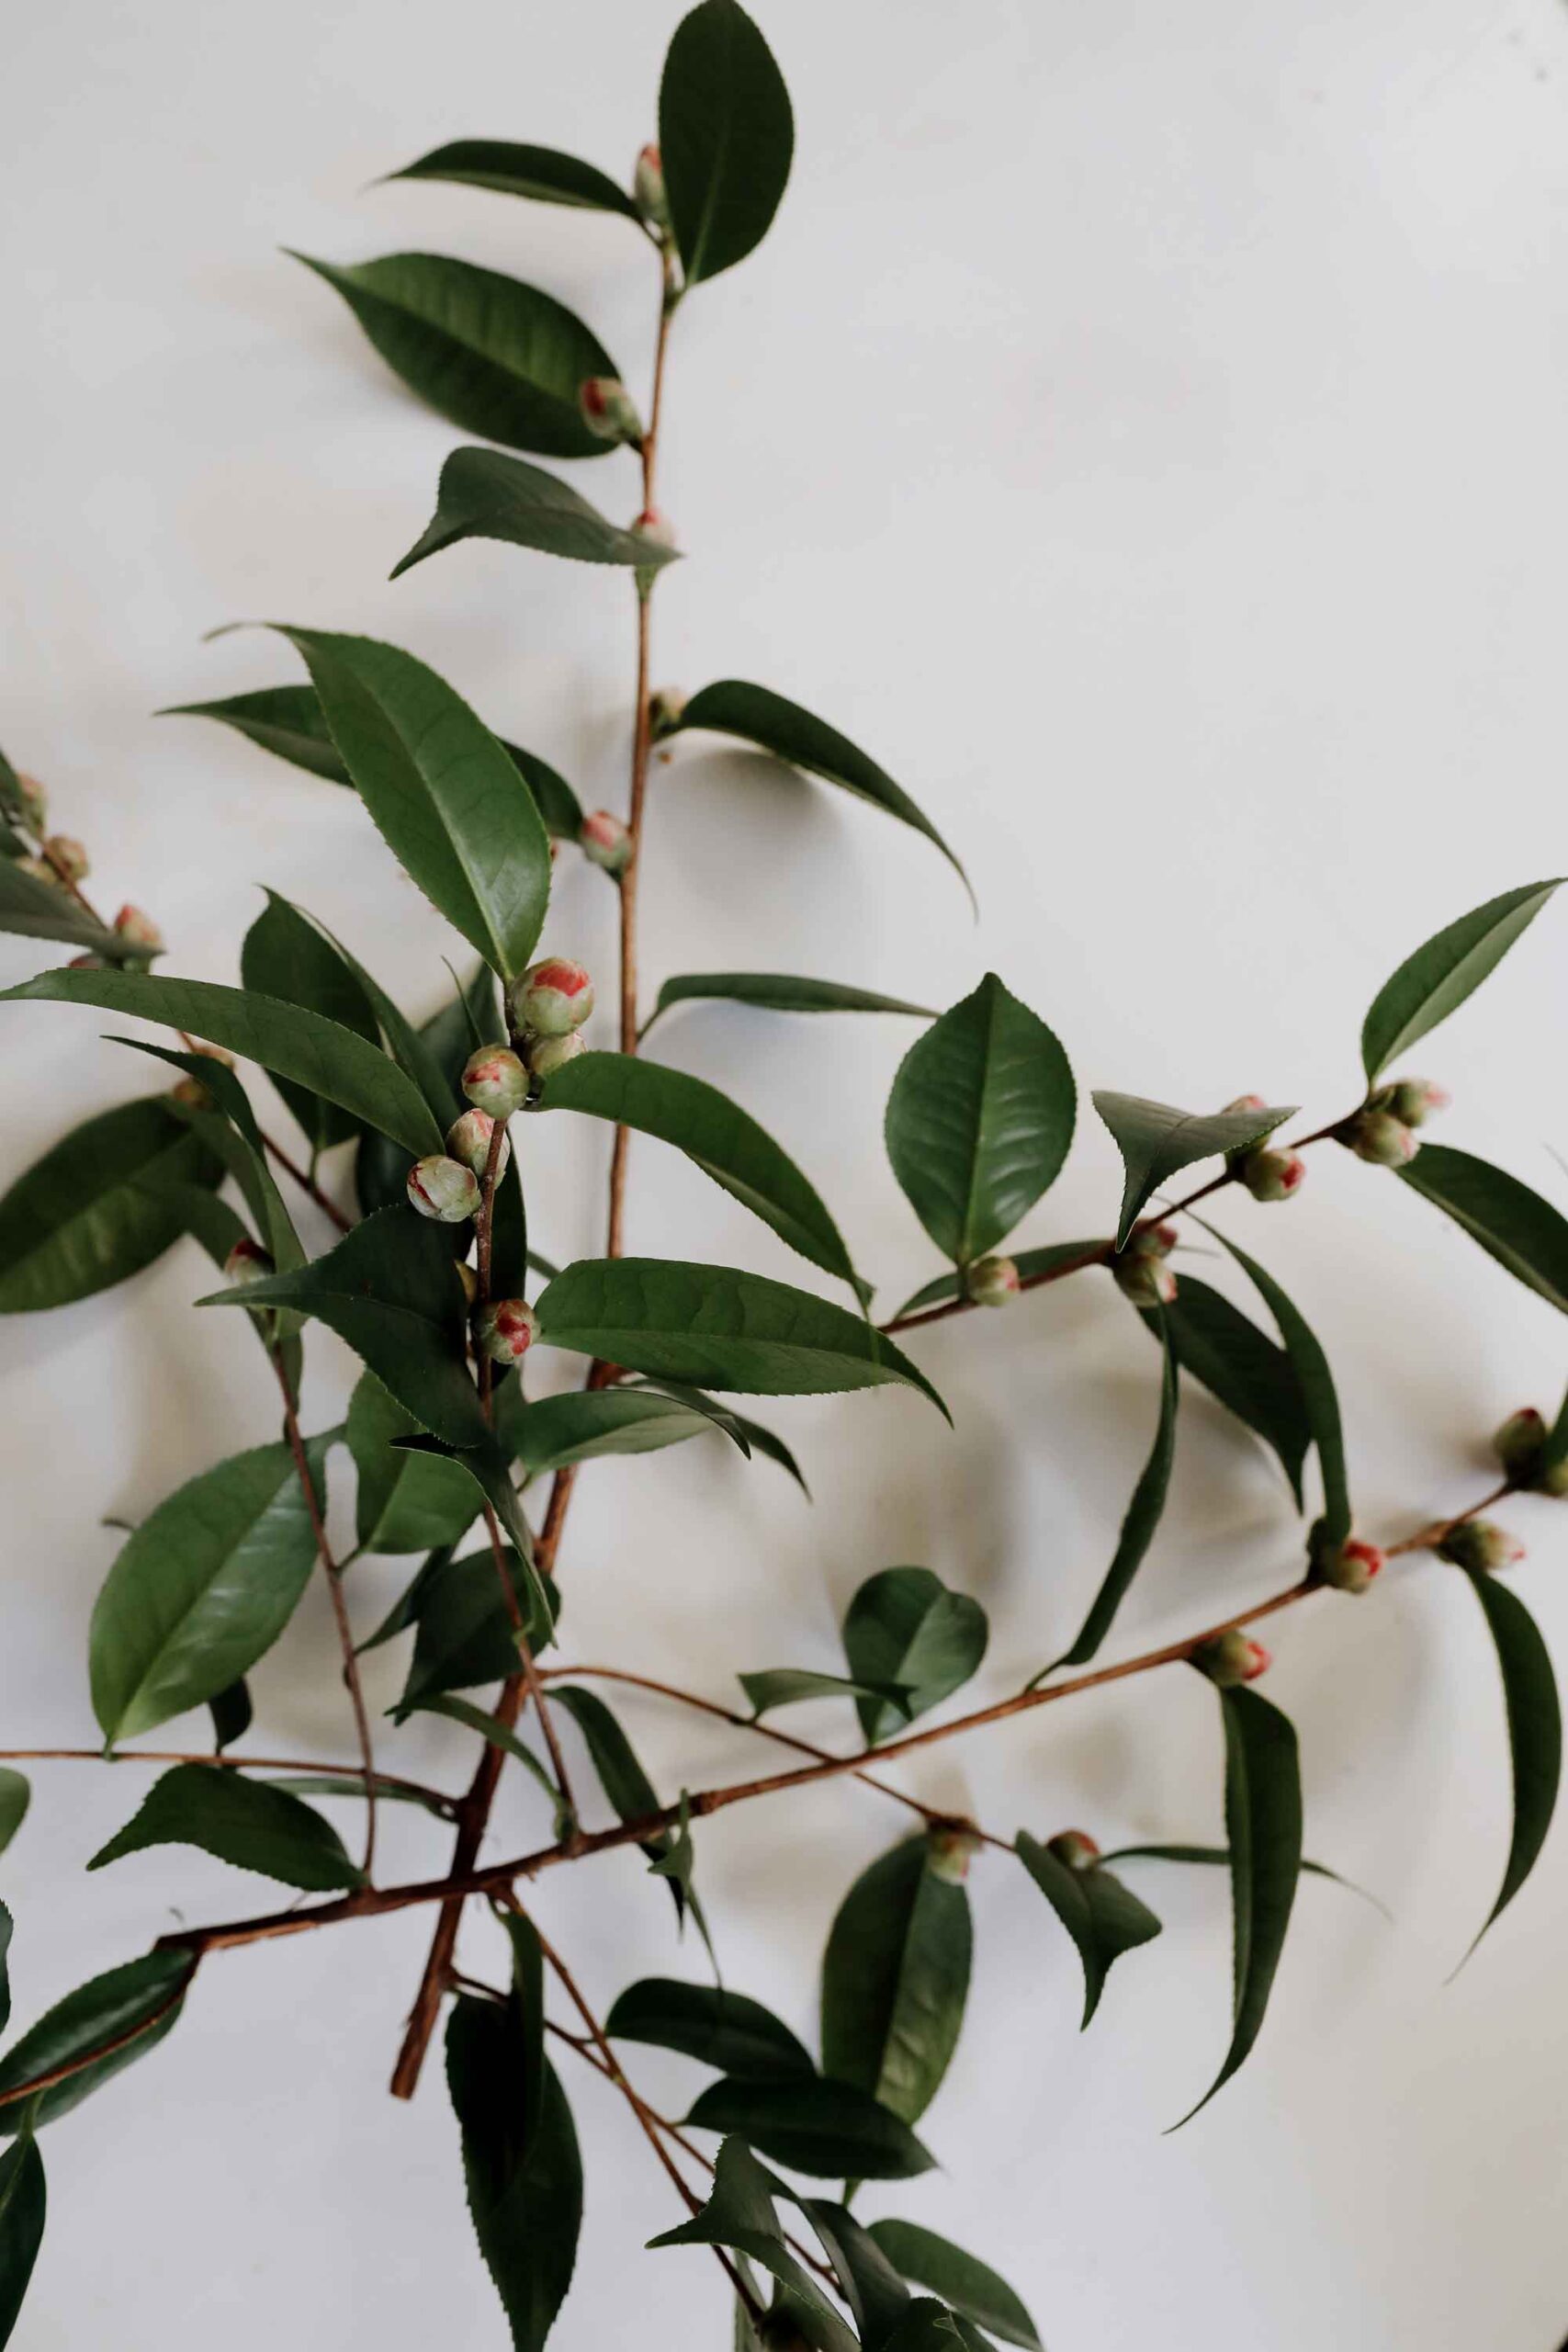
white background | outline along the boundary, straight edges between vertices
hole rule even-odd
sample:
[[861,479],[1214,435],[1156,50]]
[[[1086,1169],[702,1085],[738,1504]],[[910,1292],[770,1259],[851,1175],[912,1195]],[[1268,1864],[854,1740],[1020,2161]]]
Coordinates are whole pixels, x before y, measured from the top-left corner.
[[[1359,1023],[1391,966],[1423,935],[1492,892],[1562,865],[1567,20],[1547,0],[775,0],[768,25],[792,85],[800,130],[795,178],[761,252],[693,298],[671,368],[665,496],[690,556],[659,594],[657,673],[759,678],[821,711],[881,757],[961,846],[982,898],[972,927],[960,889],[929,849],[852,802],[756,763],[685,749],[652,796],[645,970],[760,966],[823,973],[945,1004],[991,964],[1058,1029],[1085,1085],[1201,1105],[1257,1087],[1315,1125],[1354,1099]],[[174,944],[169,968],[229,980],[264,879],[337,928],[417,1012],[436,1002],[451,946],[355,802],[196,722],[149,714],[296,674],[276,640],[200,635],[229,619],[265,616],[386,635],[435,662],[500,729],[558,762],[590,804],[620,805],[632,658],[630,599],[619,579],[474,546],[389,585],[454,438],[382,369],[332,293],[279,254],[289,244],[343,260],[419,245],[497,265],[577,304],[641,381],[655,296],[649,260],[625,225],[476,193],[366,186],[461,133],[546,140],[628,170],[651,109],[671,12],[458,0],[276,0],[265,11],[77,0],[12,29],[3,171],[7,543],[3,741],[85,836],[96,888],[152,909]],[[1378,1890],[1398,1918],[1314,1883],[1303,1894],[1261,2046],[1244,2075],[1188,2132],[1162,2137],[1213,2073],[1227,2031],[1228,1928],[1223,1882],[1150,1867],[1167,1933],[1122,1967],[1086,2038],[1074,1961],[1022,1873],[991,1858],[975,1877],[976,1981],[958,2064],[924,2129],[944,2169],[864,2209],[906,2213],[975,2245],[1027,2293],[1053,2352],[1550,2352],[1568,2324],[1562,1988],[1568,1842],[1455,1984],[1444,1984],[1491,1901],[1506,1842],[1506,1763],[1495,1674],[1472,1600],[1429,1563],[1281,1620],[1270,1691],[1302,1724],[1312,1851]],[[457,2159],[437,2064],[411,2111],[384,2083],[431,1923],[416,1914],[214,1960],[173,2041],[48,2139],[51,2216],[21,2349],[501,2346],[504,2327],[468,2238]],[[1062,1645],[1104,1565],[1155,1404],[1154,1351],[1100,1276],[942,1329],[919,1346],[958,1434],[911,1393],[765,1408],[803,1453],[815,1507],[713,1442],[581,1481],[564,1557],[565,1647],[681,1678],[721,1698],[738,1668],[835,1661],[834,1623],[858,1580],[900,1559],[976,1592],[995,1623],[986,1692],[1001,1694]],[[121,1516],[276,1425],[260,1360],[225,1316],[190,1316],[210,1276],[188,1245],[123,1292],[0,1332],[7,1566],[1,1737],[94,1740],[82,1650]],[[1508,1408],[1561,1393],[1562,1327],[1417,1200],[1326,1146],[1290,1208],[1226,1203],[1323,1334],[1339,1374],[1360,1519],[1392,1536],[1480,1491],[1488,1431]],[[1179,1669],[931,1753],[909,1785],[1000,1833],[1083,1824],[1107,1842],[1218,1830],[1219,1727],[1210,1693]],[[879,1144],[905,1024],[691,1012],[663,1051],[733,1091],[799,1156],[893,1299],[934,1269]],[[1,1871],[22,2019],[175,1917],[208,1920],[267,1906],[269,1889],[200,1856],[152,1853],[88,1880],[81,1867],[146,1784],[139,1769],[40,1766],[33,1814]],[[895,1810],[850,1784],[735,1811],[700,1838],[701,1869],[730,1979],[812,2031],[819,1945],[854,1872],[897,1834]],[[723,2287],[701,2255],[637,2250],[676,2217],[666,2187],[602,2086],[575,2080],[590,2180],[579,2278],[557,2338],[567,2350],[728,2342]],[[1262,1594],[1295,1573],[1299,1540],[1271,1465],[1196,1394],[1187,1400],[1173,1510],[1112,1640],[1122,1655]],[[1417,1057],[1454,1090],[1446,1132],[1563,1200],[1560,915]],[[5,1013],[6,1175],[20,1170],[78,1115],[146,1089],[149,1071],[98,1033],[115,1023],[62,1009]],[[603,2003],[645,1972],[701,1973],[634,1855],[611,1857],[541,1885],[547,1926]],[[812,1280],[734,1205],[660,1148],[638,1148],[632,1246]],[[347,1728],[319,1590],[255,1679],[268,1745],[344,1755]],[[525,1136],[537,1243],[559,1258],[597,1247],[604,1138]],[[765,1769],[766,1751],[642,1703],[624,1713],[660,1779],[696,1786]],[[1107,1136],[1089,1114],[1025,1242],[1103,1229],[1118,1183]],[[1525,1500],[1517,1586],[1568,1657],[1563,1522]],[[547,944],[611,972],[611,897],[568,860]],[[446,1844],[423,1816],[389,1820],[389,1876],[439,1868]],[[401,1744],[406,1762],[456,1787],[467,1742],[434,1725]],[[310,1419],[335,1419],[346,1354],[311,1335]],[[629,458],[574,471],[607,510],[629,515]],[[527,1790],[508,1781],[495,1850],[541,1835]],[[352,1578],[367,1629],[404,1569],[368,1562]],[[694,2070],[649,2053],[649,2094],[679,2105]],[[54,959],[0,942],[8,978]],[[378,1706],[403,1664],[378,1653]]]

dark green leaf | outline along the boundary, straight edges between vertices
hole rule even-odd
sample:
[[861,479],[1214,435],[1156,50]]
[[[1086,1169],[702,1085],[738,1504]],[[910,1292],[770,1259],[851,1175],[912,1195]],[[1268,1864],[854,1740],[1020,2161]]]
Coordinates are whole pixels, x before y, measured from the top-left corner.
[[1513,1823],[1510,1847],[1501,1887],[1477,1942],[1524,1885],[1543,1847],[1555,1807],[1562,1770],[1562,1716],[1551,1657],[1531,1613],[1510,1589],[1487,1573],[1464,1571],[1484,1614],[1496,1651],[1505,1696],[1512,1773]]
[[[1148,1844],[1121,1848],[1100,1857],[1105,1864],[1131,1860],[1161,1860],[1188,1864],[1230,1867],[1231,1856],[1228,1847],[1205,1847],[1179,1844]],[[1375,1895],[1322,1863],[1303,1858],[1300,1866],[1303,1876],[1314,1876],[1334,1883],[1370,1903],[1388,1919],[1393,1916]]]
[[577,794],[564,777],[547,762],[521,747],[503,740],[502,747],[517,767],[533,797],[547,833],[555,838],[577,842],[583,823],[583,811]]
[[[156,2045],[175,2023],[194,1966],[190,1952],[176,1950],[154,1951],[93,1978],[57,2003],[0,2058],[0,2134],[13,2134],[26,2128],[29,2116],[38,2127],[71,2110],[96,2089]],[[76,2069],[46,2091],[21,2098],[10,2096],[28,2083],[67,2067]],[[107,2053],[85,2065],[79,2063],[101,2049]]]
[[1161,1338],[1161,1315],[1179,1367],[1199,1380],[1222,1405],[1265,1441],[1278,1453],[1297,1504],[1301,1508],[1303,1466],[1313,1435],[1302,1386],[1291,1357],[1219,1292],[1184,1272],[1176,1299],[1160,1310],[1144,1310],[1143,1322],[1156,1339]]
[[676,559],[676,551],[614,525],[567,483],[537,467],[491,449],[466,446],[448,456],[439,477],[436,511],[422,537],[394,568],[394,578],[430,556],[469,537],[490,538],[571,560],[654,571]]
[[745,258],[766,234],[785,189],[793,153],[795,126],[787,90],[761,33],[736,0],[703,0],[679,25],[667,54],[659,96],[660,150],[675,238],[688,287],[716,275]]
[[1073,1645],[1047,1671],[1055,1671],[1057,1666],[1085,1664],[1099,1649],[1149,1548],[1164,1510],[1174,1460],[1178,1398],[1176,1362],[1168,1329],[1165,1340],[1158,1418],[1151,1452],[1138,1479],[1122,1524],[1115,1554]]
[[395,1449],[393,1441],[409,1435],[420,1425],[390,1396],[372,1373],[363,1373],[349,1405],[346,1425],[347,1442],[357,1471],[356,1530],[361,1550],[391,1555],[457,1544],[477,1517],[480,1503],[468,1473],[443,1457]]
[[[505,2005],[461,1995],[455,2004],[446,2036],[449,2091],[460,2128],[468,2204],[479,2245],[507,2315],[514,2352],[540,2352],[571,2281],[581,2217],[582,2180],[581,2158],[570,2110],[553,2067],[537,2058],[534,2037],[515,1991]],[[536,2117],[530,2112],[530,2052],[534,2070],[544,2068]]]
[[162,1844],[191,1844],[230,1864],[315,1893],[362,1885],[365,1874],[353,1863],[333,1826],[296,1796],[225,1767],[184,1763],[159,1777],[129,1823],[95,1854],[86,1867],[96,1870],[126,1855]]
[[[520,1660],[513,1612],[502,1591],[492,1550],[488,1545],[462,1558],[442,1562],[423,1583],[417,1600],[415,1647],[408,1676],[395,1711],[400,1719],[444,1694],[501,1681],[518,1671]],[[547,1634],[516,1555],[508,1548],[507,1560],[516,1601],[535,1645],[543,1648]]]
[[[358,981],[375,1012],[389,1055],[418,1091],[443,1136],[463,1104],[457,1080],[469,1047],[466,1042],[450,1057],[450,1067],[444,1058],[446,1007],[417,1031],[370,972],[314,917],[305,916],[329,941]],[[397,1199],[404,1198],[400,1161]]]
[[[851,1887],[833,1922],[824,1957],[822,1983],[822,2047],[824,2074],[863,2091],[907,2123],[918,2121],[942,2082],[959,2039],[970,1974],[972,1931],[967,1893],[931,1868],[928,1839],[919,1835],[877,1859]],[[847,2162],[828,2167],[849,2178],[870,2174],[867,2166]]]
[[902,1692],[902,1709],[895,1712],[883,1699],[868,1698],[857,1707],[868,1745],[887,1735],[897,1714],[908,1721],[934,1708],[969,1679],[982,1663],[989,1633],[984,1610],[971,1597],[951,1591],[932,1571],[919,1566],[897,1566],[875,1573],[859,1587],[846,1612],[842,1633],[846,1657],[856,1679],[873,1686],[895,1686]]
[[212,1720],[216,1747],[220,1751],[244,1736],[254,1718],[254,1708],[247,1683],[242,1675],[207,1702]]
[[682,1790],[677,1821],[672,1829],[663,1835],[661,1851],[651,1841],[642,1849],[649,1856],[649,1874],[666,1879],[674,1898],[678,1921],[683,1925],[688,1910],[706,1947],[717,1977],[718,1964],[709,1928],[694,1885],[695,1851],[690,1830],[690,1804],[688,1792]]
[[707,2086],[684,2120],[692,2127],[739,2134],[767,2156],[791,2169],[817,2177],[901,2180],[931,2169],[933,2159],[905,2121],[864,2090],[844,2081],[821,2078],[762,2082],[726,2076]]
[[711,973],[682,975],[666,980],[660,988],[653,1012],[642,1029],[645,1036],[660,1016],[679,1002],[726,1001],[783,1012],[809,1013],[838,1011],[895,1013],[927,1019],[935,1017],[929,1008],[845,984],[800,977],[761,973]]
[[[574,1826],[574,1819],[547,1766],[497,1716],[465,1700],[448,1693],[418,1702],[410,1712],[434,1714],[457,1723],[525,1768],[554,1806],[557,1838],[564,1838]],[[509,1923],[516,1916],[508,1913]]]
[[742,1451],[759,1453],[782,1468],[793,1478],[806,1497],[810,1500],[810,1490],[795,1455],[789,1447],[768,1428],[745,1416],[733,1414],[727,1417],[738,1433],[738,1442]]
[[964,2319],[934,2300],[922,2299],[913,2303],[903,2321],[881,2346],[878,2352],[988,2352],[987,2339]]
[[[0,1770],[0,1854],[7,1849],[22,1825],[30,1804],[30,1787],[26,1775],[9,1767],[2,1767]],[[4,2027],[4,2018],[0,2016],[0,2031]]]
[[1163,1188],[1173,1175],[1195,1161],[1240,1150],[1260,1140],[1294,1114],[1292,1107],[1199,1115],[1144,1098],[1101,1090],[1093,1093],[1095,1107],[1118,1145],[1125,1165],[1125,1182],[1116,1244],[1120,1250],[1151,1195]]
[[1026,2307],[1002,2278],[971,2255],[931,2232],[912,2223],[890,2219],[872,2222],[869,2233],[901,2277],[935,2293],[958,2312],[1006,2343],[1025,2347],[1025,2352],[1041,2352],[1040,2340]]
[[459,140],[442,145],[400,171],[387,175],[389,182],[407,179],[456,183],[564,206],[620,213],[640,225],[640,216],[632,198],[597,167],[554,149],[500,141]]
[[91,916],[63,888],[23,870],[14,858],[0,859],[0,932],[61,942],[116,962],[131,952],[126,941]]
[[[11,2008],[11,1991],[8,1969],[8,1953],[14,1932],[14,1920],[8,1908],[0,1902],[0,2033],[4,2032],[9,2022]],[[11,1834],[26,1808],[25,1797],[19,1812],[15,1813]],[[6,1779],[20,1781],[22,1776],[7,1772]],[[8,1800],[14,1808],[14,1797],[8,1792]]]
[[166,1101],[156,1097],[125,1103],[80,1124],[17,1180],[0,1201],[0,1313],[29,1312],[67,1304],[107,1289],[152,1263],[186,1227],[178,1204],[158,1197],[164,1183],[211,1187],[221,1178],[221,1165]]
[[186,715],[202,717],[230,726],[264,749],[323,779],[346,786],[352,781],[333,740],[318,695],[310,684],[291,684],[258,690],[211,702],[166,707],[158,716]]
[[1447,1214],[1512,1274],[1559,1309],[1568,1314],[1568,1222],[1556,1208],[1523,1182],[1472,1154],[1428,1142],[1399,1173],[1404,1182]]
[[533,1540],[511,1477],[511,1465],[502,1447],[488,1433],[479,1444],[468,1450],[458,1450],[435,1438],[418,1433],[394,1441],[394,1447],[446,1458],[467,1474],[477,1492],[477,1500],[489,1505],[501,1528],[517,1552],[536,1606],[547,1619],[554,1619],[547,1596],[534,1568]]
[[[360,1778],[302,1774],[273,1777],[265,1784],[294,1795],[365,1800],[367,1783]],[[415,1805],[441,1819],[451,1819],[451,1806],[406,1783],[374,1775],[370,1784],[378,1803],[401,1803]]]
[[[269,891],[267,907],[246,933],[241,954],[242,980],[246,990],[303,1007],[334,1022],[378,1046],[381,1040],[375,1014],[356,978],[324,934],[277,895]],[[284,1078],[278,1081],[278,1091],[316,1152],[350,1138],[357,1130],[357,1121],[340,1106]]]
[[760,2003],[724,1988],[653,1977],[633,1984],[617,1997],[606,2020],[606,2031],[614,2038],[674,2050],[733,2076],[752,2081],[813,2077],[816,2071],[809,2054],[790,2030]]
[[236,1242],[243,1238],[254,1238],[243,1218],[220,1197],[191,1183],[159,1183],[148,1189],[156,1193],[157,1198],[177,1215],[180,1230],[197,1240],[215,1267],[221,1272]]
[[773,2184],[768,2174],[740,2137],[727,2138],[718,2151],[712,2196],[697,2216],[649,2241],[650,2247],[723,2245],[766,2268],[795,2300],[801,2324],[816,2352],[857,2352],[857,2339],[785,2245],[773,2202]]
[[899,1722],[909,1721],[901,1690],[892,1685],[809,1669],[784,1668],[739,1674],[738,1678],[757,1718],[780,1706],[827,1696],[852,1696],[861,1703],[892,1710]]
[[[581,1734],[604,1793],[621,1823],[637,1823],[659,1813],[660,1801],[615,1715],[596,1694],[574,1686],[551,1685],[550,1702],[564,1705]],[[641,1849],[654,1866],[668,1860],[676,1844],[670,1832],[660,1827],[641,1842]],[[685,1891],[678,1876],[670,1880],[678,1917],[683,1916]]]
[[852,2313],[863,2345],[879,2346],[902,2319],[911,2301],[906,2286],[874,2239],[842,2204],[817,2199],[800,2199],[800,2207],[810,2222],[830,2262],[841,2293]]
[[1559,887],[1555,879],[1511,890],[1476,908],[1427,940],[1400,966],[1380,991],[1366,1016],[1361,1038],[1363,1063],[1369,1080],[1375,1081],[1389,1064],[1461,1005],[1488,975]]
[[[1111,1249],[1111,1241],[1102,1238],[1060,1243],[1010,1253],[1023,1287],[1062,1268],[1066,1269],[1093,1263]],[[962,1278],[951,1271],[933,1279],[906,1300],[895,1321],[957,1298],[962,1295]]]
[[1273,1316],[1297,1380],[1317,1455],[1325,1501],[1321,1539],[1330,1546],[1345,1542],[1353,1525],[1341,1421],[1334,1380],[1321,1344],[1295,1306],[1266,1269],[1213,1227],[1203,1226],[1224,1247],[1253,1283]]
[[508,1421],[506,1433],[531,1476],[575,1463],[614,1454],[633,1454],[660,1449],[703,1432],[710,1425],[708,1417],[654,1390],[620,1385],[605,1390],[564,1392],[524,1406]]
[[1046,1845],[1020,1830],[1015,1846],[1021,1860],[1074,1941],[1084,1967],[1085,2004],[1081,2024],[1086,2028],[1097,2009],[1110,1967],[1122,1954],[1153,1939],[1162,1931],[1160,1920],[1101,1863],[1077,1869],[1061,1859]]
[[44,2168],[37,2143],[29,2132],[0,2157],[0,2347],[10,2343],[31,2276],[45,2226],[47,2199]]

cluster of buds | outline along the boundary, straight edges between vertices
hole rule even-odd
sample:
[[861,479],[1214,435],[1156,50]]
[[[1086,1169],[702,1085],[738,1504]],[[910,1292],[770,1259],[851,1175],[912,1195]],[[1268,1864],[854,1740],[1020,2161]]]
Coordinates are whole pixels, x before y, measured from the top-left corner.
[[579,834],[580,846],[589,861],[614,877],[618,877],[629,861],[632,849],[631,834],[626,825],[611,812],[600,809],[584,817]]
[[579,385],[579,408],[587,429],[598,439],[610,443],[640,446],[644,428],[635,402],[623,382],[613,377],[597,377],[585,379]]
[[1446,1536],[1435,1547],[1438,1557],[1463,1569],[1479,1572],[1494,1572],[1517,1565],[1526,1557],[1525,1547],[1497,1522],[1483,1519],[1468,1519],[1451,1527]]
[[964,1295],[972,1304],[991,1307],[1006,1306],[1020,1293],[1021,1282],[1017,1265],[1010,1257],[991,1255],[975,1261],[964,1270],[963,1278]]
[[931,1824],[927,1832],[927,1862],[934,1876],[949,1883],[961,1883],[966,1879],[972,1860],[979,1850],[981,1840],[977,1832],[969,1825],[961,1821]]
[[633,191],[635,199],[646,224],[661,233],[669,232],[671,220],[660,148],[655,142],[644,144],[637,156],[634,172]]
[[1166,1261],[1178,1242],[1177,1229],[1167,1222],[1158,1222],[1135,1227],[1122,1250],[1111,1260],[1111,1272],[1123,1295],[1141,1310],[1171,1304],[1178,1294],[1178,1280]]
[[1412,1079],[1395,1081],[1376,1090],[1359,1111],[1335,1131],[1337,1138],[1370,1164],[1396,1168],[1408,1164],[1420,1148],[1416,1131],[1432,1115],[1447,1108],[1450,1098],[1444,1089],[1427,1080]]
[[655,741],[676,730],[681,724],[689,698],[685,692],[678,688],[663,687],[655,690],[649,697],[649,709],[650,734]]
[[1271,1666],[1271,1653],[1238,1628],[1234,1628],[1197,1647],[1190,1654],[1192,1666],[1221,1689],[1231,1688],[1258,1679]]
[[[1226,1156],[1226,1170],[1259,1202],[1269,1203],[1291,1199],[1300,1188],[1307,1172],[1304,1161],[1297,1151],[1276,1149],[1265,1140]],[[1263,1098],[1256,1093],[1240,1096],[1224,1107],[1228,1114],[1263,1113],[1268,1107]]]
[[1354,1537],[1336,1545],[1314,1544],[1311,1561],[1314,1580],[1340,1591],[1354,1594],[1364,1593],[1384,1566],[1384,1555],[1377,1546]]
[[[593,1008],[592,982],[583,967],[564,958],[550,958],[531,967],[516,985],[512,1008],[517,1025],[515,1046],[482,1046],[470,1055],[462,1073],[461,1089],[471,1108],[459,1116],[447,1134],[445,1152],[416,1161],[406,1181],[409,1202],[421,1215],[441,1223],[460,1224],[476,1214],[481,1204],[481,1182],[490,1167],[496,1127],[528,1104],[543,1077],[585,1049],[579,1030]],[[509,1163],[510,1141],[503,1134],[494,1159],[493,1175],[498,1179]]]
[[1547,1460],[1549,1430],[1542,1416],[1535,1408],[1524,1408],[1510,1416],[1495,1433],[1494,1447],[1512,1486],[1558,1498],[1568,1497],[1568,1456],[1550,1464]]
[[1081,1830],[1072,1829],[1056,1834],[1047,1841],[1047,1851],[1070,1870],[1081,1872],[1096,1868],[1100,1859],[1101,1849],[1093,1838]]
[[473,1321],[476,1350],[491,1362],[505,1365],[515,1365],[539,1336],[539,1324],[534,1310],[523,1300],[515,1298],[491,1302],[480,1309]]

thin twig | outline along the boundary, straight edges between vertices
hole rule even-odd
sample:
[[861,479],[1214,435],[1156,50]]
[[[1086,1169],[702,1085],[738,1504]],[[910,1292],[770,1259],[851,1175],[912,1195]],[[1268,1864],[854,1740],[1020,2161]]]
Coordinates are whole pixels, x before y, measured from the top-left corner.
[[332,1221],[340,1232],[346,1233],[353,1229],[354,1220],[329,1197],[307,1170],[301,1168],[270,1134],[262,1130],[261,1141],[278,1165]]

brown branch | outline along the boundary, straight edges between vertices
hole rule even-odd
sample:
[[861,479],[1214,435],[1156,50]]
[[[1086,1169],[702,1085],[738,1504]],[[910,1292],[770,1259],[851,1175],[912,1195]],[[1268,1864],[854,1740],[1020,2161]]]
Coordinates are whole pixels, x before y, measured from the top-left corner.
[[317,1183],[311,1175],[299,1166],[273,1136],[264,1130],[260,1132],[263,1145],[278,1165],[329,1218],[340,1231],[345,1233],[353,1229],[354,1220],[333,1201]]
[[[9,2106],[42,2093],[112,2056],[150,2033],[183,2003],[202,1955],[200,1947],[192,1947],[192,1965],[171,1994],[143,2018],[102,2042],[48,2071],[0,2093],[0,2107]],[[156,1949],[167,1948],[162,1942]]]

